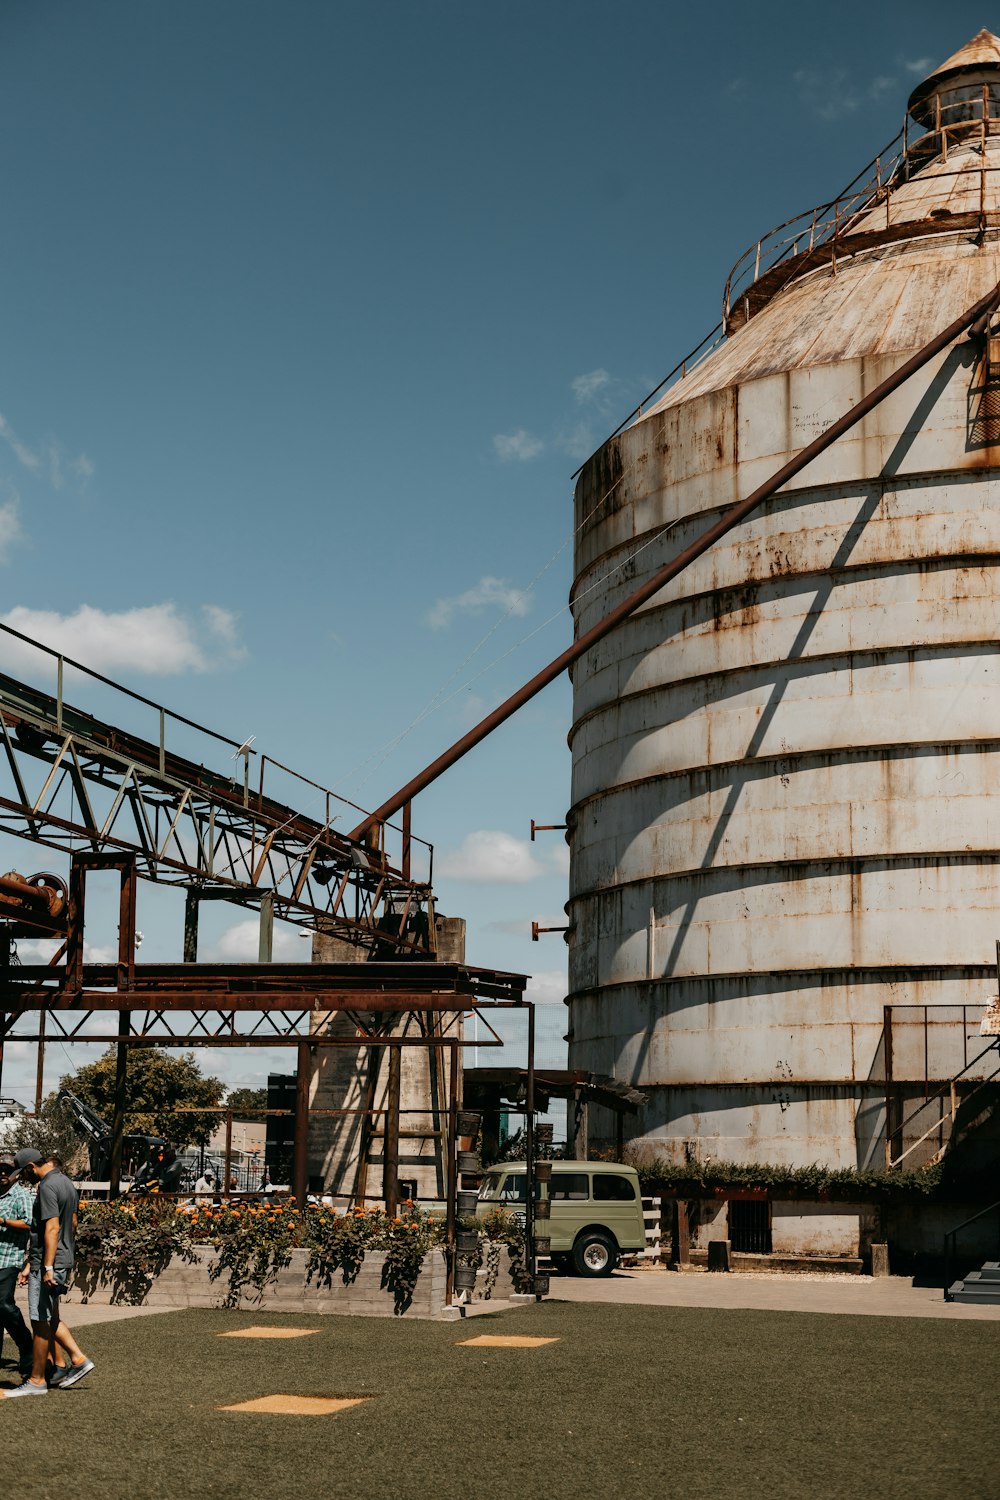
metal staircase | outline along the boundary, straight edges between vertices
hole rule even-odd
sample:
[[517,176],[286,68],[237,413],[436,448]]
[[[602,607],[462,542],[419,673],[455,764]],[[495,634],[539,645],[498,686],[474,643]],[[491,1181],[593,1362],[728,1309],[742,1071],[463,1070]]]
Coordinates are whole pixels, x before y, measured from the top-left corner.
[[994,1260],[985,1262],[980,1270],[970,1272],[961,1280],[955,1282],[948,1289],[947,1300],[954,1302],[975,1305],[1000,1305],[1000,1262]]

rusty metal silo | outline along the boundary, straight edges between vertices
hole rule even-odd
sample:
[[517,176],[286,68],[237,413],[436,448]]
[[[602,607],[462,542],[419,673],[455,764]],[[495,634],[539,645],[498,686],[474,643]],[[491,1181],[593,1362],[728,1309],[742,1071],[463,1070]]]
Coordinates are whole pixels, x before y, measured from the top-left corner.
[[[959,339],[575,666],[570,901],[570,1064],[637,1084],[649,1098],[640,1134],[669,1155],[850,1166],[883,1161],[886,1129],[884,1023],[887,1006],[939,1007],[983,1001],[1000,924],[1000,672],[996,608],[1000,568],[1000,341]],[[578,636],[739,497],[747,493],[1000,280],[1000,41],[984,31],[913,91],[904,134],[837,200],[778,229],[741,260],[725,293],[725,337],[639,419],[591,458],[577,483],[574,611]]]

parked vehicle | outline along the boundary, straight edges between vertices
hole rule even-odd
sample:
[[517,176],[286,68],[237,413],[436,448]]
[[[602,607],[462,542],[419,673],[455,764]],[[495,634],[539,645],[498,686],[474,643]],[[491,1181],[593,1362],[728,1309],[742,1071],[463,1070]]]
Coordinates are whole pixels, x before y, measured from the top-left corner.
[[[552,1161],[552,1176],[548,1184],[535,1184],[536,1199],[546,1192],[550,1202],[550,1218],[545,1222],[550,1236],[552,1261],[557,1267],[590,1277],[610,1275],[617,1265],[622,1251],[642,1250],[645,1246],[645,1230],[638,1174],[634,1168],[612,1162]],[[481,1217],[497,1206],[523,1216],[526,1199],[526,1166],[524,1162],[499,1163],[484,1174],[476,1212]]]

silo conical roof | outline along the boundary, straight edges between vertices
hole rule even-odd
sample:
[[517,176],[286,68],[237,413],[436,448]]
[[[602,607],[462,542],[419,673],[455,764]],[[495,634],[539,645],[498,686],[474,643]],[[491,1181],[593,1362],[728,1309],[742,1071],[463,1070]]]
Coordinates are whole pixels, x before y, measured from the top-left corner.
[[908,103],[908,110],[913,117],[922,121],[920,107],[923,101],[939,91],[943,83],[965,74],[988,72],[994,70],[1000,71],[1000,39],[984,27],[974,37],[923,80],[911,93]]

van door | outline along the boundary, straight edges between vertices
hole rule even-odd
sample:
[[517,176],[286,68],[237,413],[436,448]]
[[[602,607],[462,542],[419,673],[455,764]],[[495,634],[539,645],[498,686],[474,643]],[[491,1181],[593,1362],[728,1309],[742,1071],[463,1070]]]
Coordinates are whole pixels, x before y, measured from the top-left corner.
[[641,1201],[636,1180],[624,1174],[595,1172],[593,1176],[593,1210],[595,1222],[602,1222],[614,1233],[620,1248],[631,1250],[645,1248],[645,1232]]
[[549,1227],[552,1252],[556,1254],[567,1253],[572,1250],[576,1235],[582,1227],[591,1221],[590,1186],[590,1175],[585,1170],[578,1172],[553,1172],[549,1185],[550,1212]]

